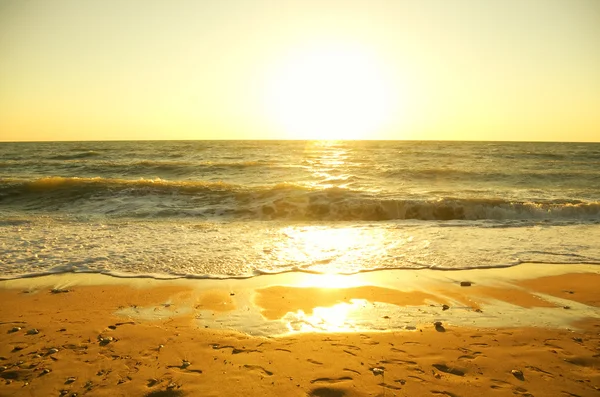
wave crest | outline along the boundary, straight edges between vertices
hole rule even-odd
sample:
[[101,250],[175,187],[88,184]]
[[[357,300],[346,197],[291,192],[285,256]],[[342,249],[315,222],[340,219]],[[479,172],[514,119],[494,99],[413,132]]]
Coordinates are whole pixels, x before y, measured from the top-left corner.
[[363,220],[376,221],[413,219],[418,220],[507,220],[578,219],[591,220],[600,217],[600,202],[567,202],[563,203],[547,202],[513,202],[500,199],[456,198],[449,198],[426,200],[381,200],[374,198],[337,199],[326,195],[309,195],[308,199],[303,201],[279,200],[263,206],[258,211],[262,217],[273,219],[289,218],[294,219],[337,220]]
[[99,153],[101,152],[89,150],[91,151],[86,151],[78,153],[70,154],[62,154],[49,157],[49,159],[56,160],[74,160],[100,156],[103,154]]
[[[497,198],[465,197],[432,197],[423,199],[393,198],[383,197],[368,192],[336,187],[332,188],[322,188],[282,182],[274,185],[252,186],[234,184],[217,181],[169,181],[161,179],[147,179],[129,180],[125,179],[48,177],[35,180],[0,179],[0,202],[16,208],[43,211],[63,210],[72,213],[85,213],[89,211],[120,216],[171,217],[195,216],[266,220],[276,219],[348,221],[357,220],[379,221],[412,219],[425,220],[586,220],[597,221],[600,217],[600,202],[563,199],[539,201],[513,201]],[[89,202],[95,202],[92,210]]]

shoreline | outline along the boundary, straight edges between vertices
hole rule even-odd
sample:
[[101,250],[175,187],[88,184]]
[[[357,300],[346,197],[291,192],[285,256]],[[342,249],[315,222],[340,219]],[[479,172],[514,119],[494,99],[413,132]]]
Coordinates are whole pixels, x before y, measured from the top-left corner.
[[600,387],[600,269],[597,265],[523,264],[507,268],[442,271],[425,269],[413,270],[387,270],[349,275],[324,275],[289,273],[244,279],[174,279],[122,278],[90,273],[72,273],[0,281],[0,370],[0,395],[115,395],[172,396],[197,395],[279,395],[323,397],[385,395],[424,395],[459,396],[482,395],[597,395]]

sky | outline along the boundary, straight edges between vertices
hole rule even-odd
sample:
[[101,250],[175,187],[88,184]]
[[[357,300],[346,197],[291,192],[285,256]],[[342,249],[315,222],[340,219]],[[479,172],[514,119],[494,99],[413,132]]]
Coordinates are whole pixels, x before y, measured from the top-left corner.
[[594,0],[369,0],[218,0],[125,0],[0,0],[0,141],[45,140],[224,139],[390,139],[570,141],[600,141],[600,1]]

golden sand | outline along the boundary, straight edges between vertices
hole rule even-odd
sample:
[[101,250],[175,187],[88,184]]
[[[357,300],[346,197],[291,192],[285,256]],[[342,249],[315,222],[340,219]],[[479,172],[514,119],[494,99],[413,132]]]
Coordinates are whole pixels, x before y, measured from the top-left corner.
[[[600,275],[594,266],[522,265],[514,268],[448,272],[401,270],[340,277],[292,274],[260,277],[249,280],[177,280],[121,279],[108,276],[75,274],[0,282],[0,396],[297,396],[331,397],[372,396],[600,396]],[[460,281],[470,281],[473,285],[461,288]]]

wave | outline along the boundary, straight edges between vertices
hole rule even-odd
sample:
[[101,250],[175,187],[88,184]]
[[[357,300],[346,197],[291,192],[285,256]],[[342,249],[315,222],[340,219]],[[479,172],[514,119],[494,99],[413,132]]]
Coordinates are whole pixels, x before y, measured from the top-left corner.
[[48,193],[60,191],[70,191],[83,195],[90,193],[113,192],[123,190],[148,192],[155,191],[178,192],[199,192],[209,190],[230,190],[235,189],[235,185],[222,182],[194,181],[169,181],[158,178],[154,179],[141,179],[135,180],[95,177],[88,178],[80,177],[47,177],[34,180],[0,179],[0,197],[5,196],[33,193]]
[[394,199],[381,200],[376,198],[354,197],[337,197],[323,193],[310,195],[307,200],[299,205],[288,200],[280,200],[263,206],[260,211],[263,218],[276,219],[281,218],[327,220],[363,220],[376,221],[413,219],[418,220],[561,220],[569,219],[586,220],[597,220],[600,216],[600,202],[570,202],[565,199],[563,203],[547,202],[516,202],[500,199],[462,198],[441,198],[426,200]]
[[202,171],[214,171],[217,169],[242,169],[258,167],[264,167],[271,166],[272,162],[264,161],[203,161],[181,160],[141,160],[128,163],[119,163],[103,162],[101,165],[105,167],[117,168],[121,168],[125,171],[133,174],[140,173],[144,173],[150,171],[160,171],[175,172],[179,171],[186,174],[191,173],[196,173]]
[[[328,272],[294,267],[281,270],[270,271],[257,269],[250,273],[237,275],[209,274],[154,273],[132,273],[123,271],[88,269],[72,269],[68,266],[58,266],[48,270],[26,273],[0,275],[0,280],[9,280],[42,277],[51,275],[68,273],[81,274],[99,274],[116,278],[143,279],[147,278],[161,280],[186,279],[232,280],[242,280],[262,276],[267,276],[284,274],[288,273],[311,274],[332,274]],[[476,269],[487,269],[512,267],[521,264],[520,260],[510,263],[480,267],[476,266],[467,266],[459,268],[454,267],[426,266],[421,265],[407,266],[383,267],[377,267],[346,272],[339,272],[334,274],[341,275],[349,275],[374,272],[379,271],[402,270],[420,270],[429,269],[441,271],[452,271]]]
[[378,221],[411,219],[426,220],[563,220],[598,221],[600,217],[600,202],[558,198],[547,200],[516,201],[498,198],[432,196],[424,199],[414,199],[407,197],[383,197],[371,192],[336,187],[326,188],[290,183],[256,186],[206,181],[169,181],[161,179],[129,179],[48,177],[35,180],[0,179],[0,204],[22,211],[61,211],[84,214],[90,213],[128,217],[191,217],[195,216],[266,220],[274,219],[348,221],[357,220]]
[[75,160],[88,158],[93,157],[101,156],[102,154],[101,152],[95,151],[90,150],[88,151],[80,152],[72,154],[62,154],[49,157],[47,158],[54,160]]
[[341,271],[333,273],[329,270],[325,271],[295,267],[273,270],[256,269],[248,273],[238,274],[217,274],[173,273],[140,273],[106,269],[76,268],[69,266],[56,266],[50,269],[39,271],[5,274],[0,275],[0,281],[41,277],[52,275],[72,273],[77,274],[97,274],[116,278],[135,279],[147,279],[166,280],[185,279],[208,280],[244,280],[262,276],[271,276],[292,273],[300,274],[329,275],[333,274],[345,276],[383,271],[399,271],[406,270],[415,271],[432,270],[446,272],[451,272],[469,270],[500,269],[514,267],[525,264],[554,265],[558,263],[566,265],[600,265],[600,261],[593,259],[583,258],[563,261],[523,260],[514,260],[496,264],[484,265],[467,265],[459,267],[418,265],[418,264],[398,266],[377,266],[349,271]]
[[541,170],[536,172],[519,170],[512,170],[509,172],[502,172],[499,170],[496,172],[477,170],[471,170],[444,168],[403,169],[380,167],[379,171],[381,176],[388,178],[393,178],[399,180],[405,179],[420,180],[462,180],[471,182],[476,181],[491,181],[495,182],[504,181],[515,183],[521,182],[532,183],[537,181],[546,183],[549,181],[555,182],[576,181],[586,186],[590,184],[590,178],[596,177],[597,169],[592,167],[570,171],[556,170]]
[[281,164],[277,165],[272,162],[263,160],[249,161],[198,161],[182,159],[154,160],[120,160],[110,161],[96,155],[79,153],[74,155],[67,154],[44,159],[12,160],[0,160],[0,170],[4,171],[6,175],[29,175],[33,172],[37,172],[51,170],[56,174],[84,176],[96,176],[101,175],[105,177],[121,178],[126,177],[145,177],[152,176],[168,178],[179,177],[191,177],[203,173],[234,172],[263,167],[271,169],[279,167],[284,168]]

